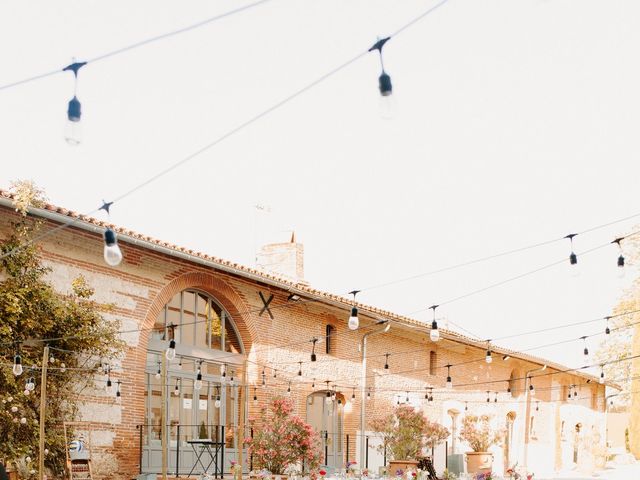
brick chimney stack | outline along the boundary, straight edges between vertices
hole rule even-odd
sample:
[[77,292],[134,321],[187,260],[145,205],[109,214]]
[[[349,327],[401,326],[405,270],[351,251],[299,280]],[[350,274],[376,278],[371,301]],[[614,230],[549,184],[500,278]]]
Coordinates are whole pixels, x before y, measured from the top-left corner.
[[269,244],[262,246],[256,256],[256,266],[261,269],[267,272],[271,272],[285,277],[297,283],[306,283],[304,280],[304,249],[303,244],[296,242],[295,233],[293,231],[289,242]]

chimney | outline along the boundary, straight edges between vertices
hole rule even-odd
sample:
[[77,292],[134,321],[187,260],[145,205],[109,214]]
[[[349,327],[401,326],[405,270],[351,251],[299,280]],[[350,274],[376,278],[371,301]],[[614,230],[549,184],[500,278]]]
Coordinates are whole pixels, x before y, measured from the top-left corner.
[[304,249],[303,244],[296,242],[295,235],[293,231],[289,242],[269,244],[262,246],[256,256],[256,264],[259,269],[279,275],[283,276],[297,283],[306,283],[304,280]]

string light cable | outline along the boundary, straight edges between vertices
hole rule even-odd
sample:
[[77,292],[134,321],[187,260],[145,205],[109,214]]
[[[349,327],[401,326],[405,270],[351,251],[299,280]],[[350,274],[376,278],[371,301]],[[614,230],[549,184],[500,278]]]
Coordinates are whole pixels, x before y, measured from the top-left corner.
[[[370,50],[366,49],[289,95],[245,121],[234,127],[185,157],[162,170],[114,198],[109,204],[113,204],[122,200],[204,153],[235,134],[282,107],[323,82],[362,58],[368,54]],[[442,0],[414,18],[394,32],[389,38],[397,36],[446,3],[449,0]],[[115,52],[124,51],[132,48],[127,47],[85,62],[88,64],[116,54]],[[78,220],[74,220],[57,227],[58,230],[72,225]],[[43,234],[32,241],[43,239],[47,234]],[[11,253],[17,248],[3,254],[0,259]],[[89,216],[95,214],[99,209],[84,215]],[[145,44],[150,42],[144,41],[139,44]],[[43,78],[41,76],[31,78]]]
[[[257,1],[205,19],[191,25],[144,39],[140,41],[110,51],[89,59],[84,63],[91,64],[139,48],[146,45],[191,31],[205,26],[238,13],[243,12],[271,1],[272,0],[259,0]],[[0,91],[52,76],[65,71],[65,69],[56,69],[2,85],[0,85]]]

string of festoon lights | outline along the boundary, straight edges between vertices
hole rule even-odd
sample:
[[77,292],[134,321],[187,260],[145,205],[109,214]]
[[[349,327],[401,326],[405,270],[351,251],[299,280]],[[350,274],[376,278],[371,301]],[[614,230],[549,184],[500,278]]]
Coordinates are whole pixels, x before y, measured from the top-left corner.
[[[215,392],[215,408],[219,408],[221,400],[221,388],[227,388],[240,389],[244,387],[253,389],[253,402],[258,403],[258,387],[253,384],[242,385],[231,380],[227,383],[221,382],[216,384],[210,381],[210,386]],[[121,384],[137,385],[137,382],[123,382],[118,378],[115,389],[109,375],[106,380],[98,379],[94,381],[106,383],[105,389],[107,394],[112,395],[118,404],[121,400]],[[365,400],[372,400],[371,393],[405,393],[407,402],[409,402],[409,394],[417,393],[421,394],[422,390],[410,389],[400,389],[378,388],[373,389],[369,386]],[[493,403],[511,404],[528,402],[528,400],[515,397],[511,397],[507,399],[499,399],[500,391],[486,390],[488,399],[492,395]],[[588,379],[585,383],[568,385],[566,400],[571,401],[579,401],[579,390],[591,383]],[[337,400],[339,386],[330,381],[326,381],[326,391],[327,403]],[[534,398],[537,392],[551,392],[564,390],[567,386],[558,385],[536,389],[529,387],[529,395]],[[427,386],[424,398],[427,403],[434,402],[433,392],[434,386]],[[469,397],[477,398],[481,395],[481,391],[458,390],[457,394],[465,394]],[[27,397],[31,391],[35,390],[33,379],[29,379],[26,384],[24,393]],[[631,381],[640,379],[640,376],[617,377],[611,381]],[[182,379],[178,378],[175,383],[174,396],[178,396],[182,393],[180,386]],[[564,402],[566,397],[559,397],[555,399],[544,400],[545,403]],[[290,396],[292,392],[292,382],[288,381],[285,396]],[[165,384],[155,383],[154,388],[165,388],[174,386],[174,384]],[[480,400],[466,399],[464,403],[485,403]],[[352,391],[351,402],[356,401],[355,388],[350,386]],[[635,356],[625,359],[618,359],[617,362],[630,361],[640,356]],[[192,391],[196,392],[202,389],[194,386]],[[105,365],[103,369],[109,371],[109,366]],[[510,379],[511,382],[523,379]],[[399,404],[399,395],[395,395]],[[592,397],[582,397],[587,400]],[[540,405],[538,400],[535,405]],[[506,393],[512,393],[509,389]]]
[[[608,325],[611,319],[635,314],[640,312],[640,310],[631,310],[613,315],[551,327],[543,330],[546,332],[565,328],[569,326],[581,325],[596,322],[604,322],[604,331],[585,336],[580,336],[578,339],[584,342],[587,338],[602,334],[609,335],[614,331],[630,328],[640,322],[629,323],[613,329]],[[310,363],[317,363],[317,356],[315,352],[315,346],[322,339],[315,337],[308,341],[298,342],[268,348],[285,348],[290,346],[311,343]],[[20,353],[21,342],[14,342],[10,345],[15,345],[15,352],[13,368],[14,374],[19,375],[23,372],[22,359]],[[389,356],[394,356],[420,352],[424,349],[417,349],[401,352],[385,353],[371,356],[385,356],[386,360],[385,365],[387,371],[389,367],[388,362]],[[575,341],[575,337],[560,341],[530,348],[520,351],[523,353],[537,349]],[[264,368],[268,367],[274,371],[274,377],[278,369],[273,365],[280,365],[294,363],[300,364],[299,373],[304,362],[296,360],[291,362],[272,362],[268,365],[260,365]],[[169,342],[165,353],[171,361],[175,358],[175,341],[173,337]],[[39,339],[45,343],[75,338],[80,336],[67,336],[54,339]],[[540,329],[507,336],[509,338],[520,337],[540,332]],[[486,363],[491,363],[492,359],[490,341],[488,341],[487,353],[484,359]],[[143,330],[156,330],[155,327],[145,329],[139,328],[119,331],[120,334],[136,332]],[[457,366],[476,362],[480,359],[472,359],[452,366]],[[169,325],[164,330],[173,332],[175,325]],[[337,337],[341,333],[332,333],[328,337]],[[336,361],[336,358],[325,359],[323,362]],[[220,358],[221,359],[233,357],[232,353]],[[184,323],[184,325],[191,325],[202,321]],[[502,360],[507,360],[511,355],[505,354]],[[66,368],[63,363],[60,368],[63,372]],[[585,361],[588,360],[588,349],[585,355]],[[36,343],[37,339],[31,339],[30,343]],[[53,354],[49,362],[54,363]],[[444,368],[447,366],[435,366],[435,368]],[[357,358],[357,355],[345,358]],[[348,334],[347,330],[341,334]],[[57,349],[61,351],[69,351],[62,349]],[[281,372],[288,373],[285,369]]]
[[[101,368],[103,372],[107,375],[105,388],[108,394],[113,394],[113,383],[111,379],[112,368],[109,364],[103,364]],[[457,384],[456,387],[474,386],[479,384],[508,383],[507,393],[510,393],[510,383],[519,378],[510,378],[508,379],[479,382],[476,381],[470,384]],[[601,373],[599,379],[600,383],[604,383],[604,366],[610,364],[633,360],[638,356],[622,359],[618,359],[600,363]],[[196,379],[194,386],[195,390],[200,390],[202,387],[202,367],[203,359],[195,360],[198,364]],[[451,368],[462,364],[471,363],[468,361],[460,364],[448,364],[444,367],[447,368],[446,389],[453,389],[453,384],[451,373]],[[23,369],[19,354],[15,355],[13,369],[14,373],[19,372],[17,376],[23,373]],[[544,375],[555,375],[563,373],[573,372],[590,367],[588,366],[563,370],[540,375],[536,375],[536,377]],[[24,393],[28,395],[27,391],[32,391],[34,387],[33,378],[28,378]],[[520,378],[520,380],[524,379],[529,380],[530,385],[529,388],[531,395],[535,395],[535,388],[532,381],[532,376]],[[223,384],[226,376],[226,364],[220,365],[222,381]],[[230,386],[242,387],[242,385],[234,382],[233,370],[229,380]],[[396,372],[396,374],[409,373],[415,373],[424,369],[413,369],[400,372]],[[262,387],[266,387],[266,377],[264,368],[263,366],[262,381]],[[389,370],[388,359],[390,354],[385,354],[385,370]],[[292,381],[293,380],[289,379],[286,394],[290,394]],[[120,397],[120,380],[118,380],[116,397]],[[338,379],[332,382],[326,381],[334,384],[334,389],[340,387]],[[299,362],[300,368],[298,372],[298,377],[302,376],[302,372],[301,367],[303,362]],[[59,369],[62,373],[67,369],[61,365]],[[371,388],[369,388],[367,396],[370,399],[371,392]],[[53,353],[49,361],[54,363]],[[312,388],[315,388],[315,378],[312,384]],[[340,388],[355,388],[352,386],[346,386]],[[434,387],[428,387],[432,393]],[[28,367],[31,369],[37,369],[37,367]],[[161,372],[156,373],[156,379]],[[285,377],[284,381],[286,385],[287,380]],[[619,328],[625,328],[632,325],[630,325]],[[592,382],[588,379],[586,383]],[[611,329],[607,328],[610,334]],[[95,369],[85,369],[93,371]],[[574,390],[577,385],[573,385]],[[57,349],[63,351],[69,350]],[[394,392],[399,390],[390,390]],[[432,394],[430,399],[433,400]],[[176,383],[176,391],[178,389]],[[170,357],[173,354],[169,353]],[[390,391],[386,388],[385,391]]]

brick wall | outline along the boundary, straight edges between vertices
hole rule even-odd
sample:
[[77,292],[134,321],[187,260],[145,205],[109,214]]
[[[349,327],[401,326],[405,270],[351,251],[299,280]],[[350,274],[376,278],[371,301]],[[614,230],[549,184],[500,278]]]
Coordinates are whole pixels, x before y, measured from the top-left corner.
[[[247,382],[259,385],[263,364],[273,365],[295,376],[299,366],[296,362],[303,361],[304,379],[308,382],[315,377],[318,390],[325,380],[339,379],[343,401],[350,401],[352,389],[360,383],[360,356],[358,345],[362,331],[350,332],[346,326],[348,311],[315,301],[288,302],[289,292],[271,286],[137,246],[121,242],[124,260],[118,268],[107,267],[102,258],[102,240],[99,235],[75,228],[66,228],[44,239],[41,244],[43,261],[53,269],[49,279],[59,291],[68,291],[71,280],[81,274],[96,291],[96,301],[116,305],[111,315],[121,321],[124,329],[151,327],[162,307],[177,293],[187,288],[197,288],[214,296],[230,314],[239,330],[248,358]],[[516,359],[504,361],[496,354],[491,365],[484,363],[484,349],[446,340],[434,344],[429,339],[427,330],[403,329],[394,324],[389,333],[371,336],[368,343],[368,384],[374,391],[367,405],[369,419],[388,412],[398,395],[405,396],[404,390],[421,391],[409,394],[416,400],[424,396],[426,385],[433,386],[434,403],[419,403],[430,418],[446,423],[449,410],[491,411],[503,422],[508,412],[515,412],[517,424],[525,417],[523,380],[514,383],[513,396],[506,393],[508,382],[485,384],[481,383],[521,376],[539,365]],[[124,380],[121,405],[105,395],[100,383],[82,398],[81,419],[91,421],[101,458],[96,464],[97,478],[132,478],[139,470],[139,438],[136,426],[145,423],[144,374],[149,330],[124,335],[128,347],[114,378]],[[566,407],[568,402],[547,403],[553,400],[561,400],[559,390],[550,390],[553,381],[558,385],[579,384],[585,381],[571,374],[533,378],[537,393],[530,413],[536,416],[537,438],[530,440],[549,450],[549,459],[560,465],[560,406]],[[356,400],[344,417],[344,431],[350,438],[349,451],[354,460],[359,426],[360,395],[356,389]],[[594,407],[602,411],[604,389],[595,383],[581,387],[583,417]],[[324,338],[327,323],[333,325],[337,334],[331,356],[326,354],[323,343],[317,345],[318,362],[309,363],[312,337]],[[266,389],[258,389],[259,405],[249,402],[249,417],[256,417],[268,396],[286,391],[286,382],[276,385],[268,374]],[[300,416],[305,416],[306,398],[312,391],[310,384],[299,385],[294,382],[293,393]],[[0,237],[6,237],[16,213],[0,206]],[[446,365],[467,362],[473,358],[479,361],[451,368],[454,385],[466,385],[450,391],[445,389]],[[263,305],[258,293],[276,296],[270,306],[275,318],[257,314]],[[486,390],[499,393],[499,404],[486,404]],[[430,352],[435,352],[437,359],[434,375],[430,374]],[[373,326],[373,319],[361,318],[361,328]],[[390,370],[383,369],[386,353],[390,353]],[[535,401],[539,401],[546,406],[533,413]],[[524,432],[521,424],[516,430],[522,439]],[[588,391],[596,394],[594,404]],[[45,230],[56,225],[48,221]]]

